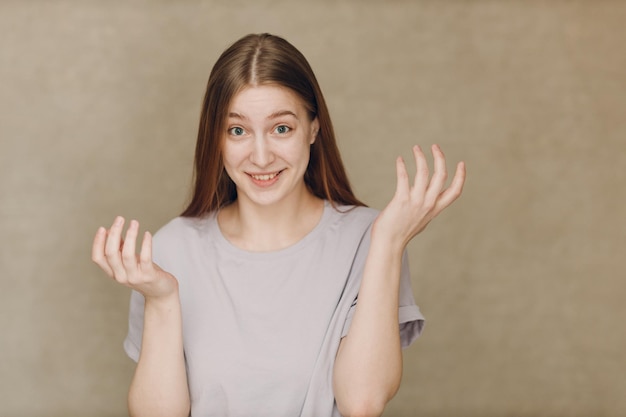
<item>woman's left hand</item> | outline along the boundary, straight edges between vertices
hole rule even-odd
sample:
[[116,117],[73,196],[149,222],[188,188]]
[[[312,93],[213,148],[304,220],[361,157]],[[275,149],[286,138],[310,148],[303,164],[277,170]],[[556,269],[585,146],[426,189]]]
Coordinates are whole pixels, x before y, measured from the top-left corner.
[[458,162],[453,180],[449,187],[445,188],[447,177],[445,157],[438,145],[433,145],[431,148],[434,160],[434,172],[431,179],[425,155],[419,146],[414,146],[413,150],[416,166],[416,172],[413,186],[410,185],[409,178],[405,164],[401,157],[396,159],[397,181],[397,187],[393,198],[376,219],[373,226],[373,236],[385,239],[399,250],[403,250],[411,239],[423,230],[430,222],[434,218],[457,199],[461,194],[465,179],[465,162]]

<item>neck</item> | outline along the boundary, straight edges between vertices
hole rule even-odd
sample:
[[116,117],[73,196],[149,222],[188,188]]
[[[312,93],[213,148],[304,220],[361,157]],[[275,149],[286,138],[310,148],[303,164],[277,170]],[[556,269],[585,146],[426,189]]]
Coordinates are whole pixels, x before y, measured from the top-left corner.
[[271,205],[258,205],[240,198],[220,211],[218,221],[223,234],[232,244],[243,249],[256,252],[273,251],[285,248],[296,243],[313,230],[319,222],[323,212],[323,201],[313,195],[307,190],[303,196]]

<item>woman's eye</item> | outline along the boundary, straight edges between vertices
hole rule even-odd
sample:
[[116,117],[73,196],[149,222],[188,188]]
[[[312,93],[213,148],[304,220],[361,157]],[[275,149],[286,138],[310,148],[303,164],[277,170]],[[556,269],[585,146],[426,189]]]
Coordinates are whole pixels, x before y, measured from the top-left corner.
[[234,136],[240,136],[244,134],[245,132],[243,128],[239,127],[233,127],[229,129],[229,133]]
[[281,126],[277,126],[275,130],[277,134],[284,134],[288,133],[291,129],[291,128],[285,125],[279,125]]

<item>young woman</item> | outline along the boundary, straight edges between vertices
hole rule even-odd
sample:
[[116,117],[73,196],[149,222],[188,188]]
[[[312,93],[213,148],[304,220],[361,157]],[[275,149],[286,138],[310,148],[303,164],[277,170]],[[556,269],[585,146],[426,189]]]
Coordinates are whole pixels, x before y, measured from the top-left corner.
[[111,277],[132,289],[129,331],[124,347],[137,366],[128,396],[131,416],[308,416],[379,416],[399,387],[402,370],[402,348],[412,343],[422,330],[423,318],[413,299],[405,249],[410,240],[461,194],[466,172],[462,162],[447,189],[445,159],[439,147],[433,145],[434,172],[431,178],[423,151],[417,146],[413,148],[417,171],[411,181],[401,158],[396,161],[397,179],[396,194],[381,213],[365,206],[353,195],[340,158],[326,104],[312,70],[301,53],[281,37],[263,34],[243,37],[221,55],[211,72],[203,105],[196,150],[193,197],[187,209],[153,237],[146,231],[137,256],[138,221],[131,221],[122,239],[124,219],[118,216],[109,230],[101,227],[94,238],[92,259]]

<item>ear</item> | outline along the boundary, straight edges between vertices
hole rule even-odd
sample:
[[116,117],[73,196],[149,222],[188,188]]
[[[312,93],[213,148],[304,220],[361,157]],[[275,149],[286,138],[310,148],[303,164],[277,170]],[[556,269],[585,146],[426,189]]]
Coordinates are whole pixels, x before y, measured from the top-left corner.
[[319,130],[319,121],[317,117],[311,122],[311,137],[310,144],[313,144],[315,141],[317,137]]

